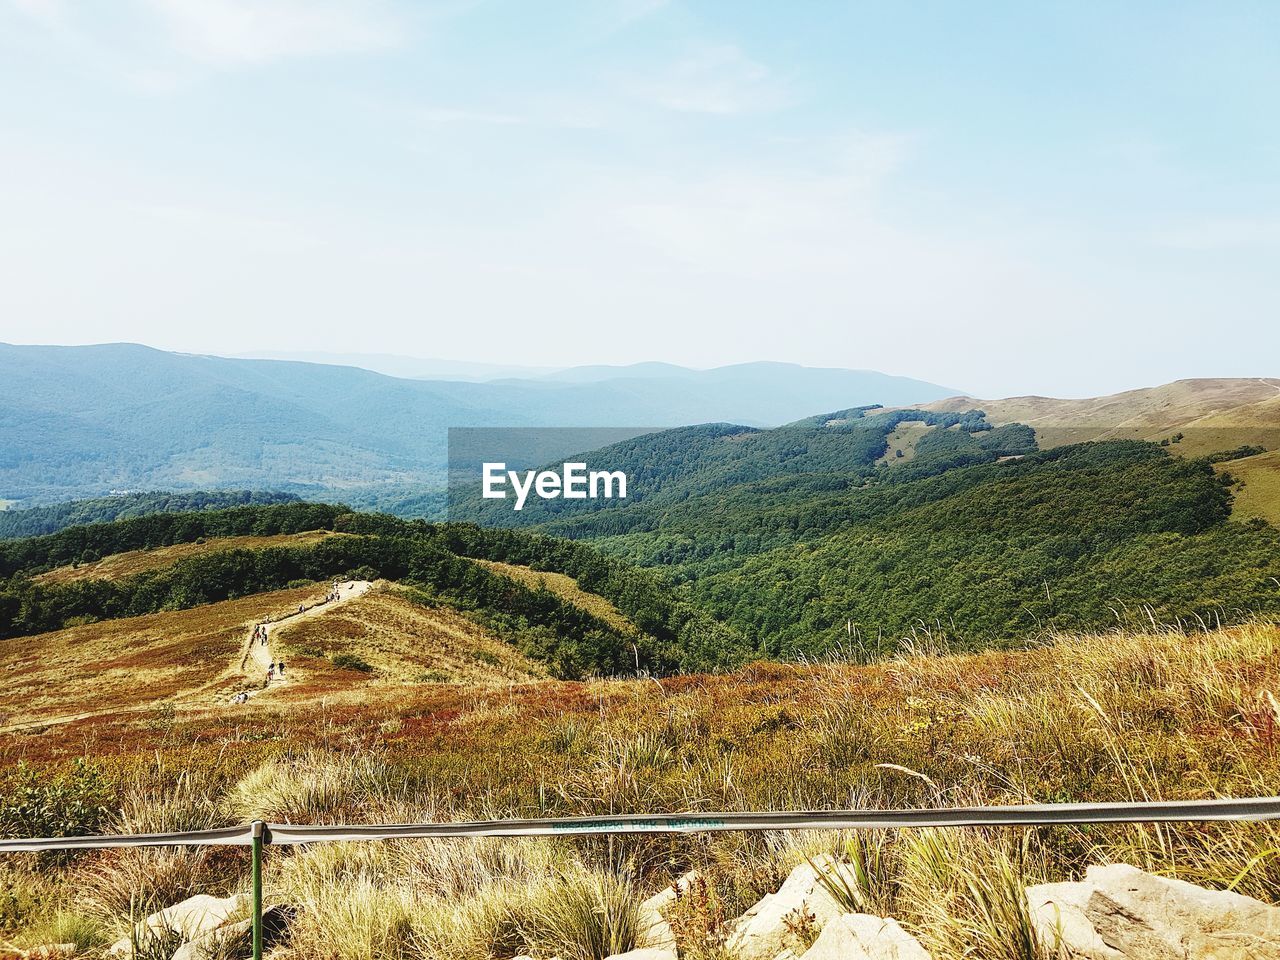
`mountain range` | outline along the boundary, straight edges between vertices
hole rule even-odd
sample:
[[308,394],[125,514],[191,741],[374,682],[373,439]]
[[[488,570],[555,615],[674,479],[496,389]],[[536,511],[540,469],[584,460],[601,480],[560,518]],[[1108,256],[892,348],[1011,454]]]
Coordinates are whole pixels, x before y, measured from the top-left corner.
[[907,405],[943,399],[957,391],[927,382],[869,371],[809,368],[783,363],[752,363],[701,371],[661,364],[583,368],[482,382],[396,378],[354,366],[178,354],[131,343],[69,347],[0,345],[0,499],[35,504],[120,490],[254,488],[342,498],[349,503],[423,514],[439,512],[449,426],[674,426],[724,420],[764,427],[784,423],[813,412],[865,404]]

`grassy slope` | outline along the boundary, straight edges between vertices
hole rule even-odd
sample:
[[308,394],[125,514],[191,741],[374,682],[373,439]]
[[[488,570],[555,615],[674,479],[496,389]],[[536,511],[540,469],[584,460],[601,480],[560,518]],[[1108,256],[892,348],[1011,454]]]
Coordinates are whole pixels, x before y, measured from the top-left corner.
[[338,534],[324,529],[302,533],[265,536],[247,536],[216,538],[193,543],[183,543],[146,550],[138,550],[110,555],[92,563],[60,567],[33,578],[36,582],[60,584],[97,579],[119,579],[147,571],[163,569],[190,557],[226,550],[241,549],[261,549],[273,547],[304,547]]
[[[288,656],[289,669],[297,674],[301,682],[281,689],[281,694],[294,699],[362,689],[371,684],[409,684],[427,682],[457,682],[475,686],[527,681],[545,677],[545,670],[489,634],[469,618],[445,608],[427,608],[393,588],[376,591],[341,606],[330,614],[280,629],[273,640],[273,652]],[[354,655],[375,668],[370,673],[335,667],[330,658],[343,653]]]
[[244,646],[247,629],[257,620],[280,615],[319,598],[323,588],[314,585],[193,608],[84,625],[30,637],[18,638],[0,643],[0,670],[9,679],[0,691],[0,711],[5,726],[45,723],[74,716],[103,714],[156,706],[164,701],[183,706],[209,706],[217,703],[233,686],[232,667]]
[[1260,517],[1280,527],[1280,450],[1274,450],[1267,453],[1215,465],[1218,472],[1231,474],[1238,482],[1232,489],[1234,495],[1233,514],[1238,517]]
[[1099,439],[1141,439],[1157,441],[1182,431],[1187,438],[1173,449],[1187,456],[1198,456],[1248,443],[1259,443],[1270,448],[1280,446],[1280,379],[1192,379],[1106,396],[1074,400],[1031,396],[991,400],[959,397],[924,405],[925,410],[958,411],[977,408],[985,411],[992,423],[1020,422],[1035,427],[1041,448]]
[[636,628],[616,606],[603,597],[582,589],[572,577],[559,573],[534,570],[530,567],[485,560],[475,561],[492,571],[536,589],[541,586],[613,627],[623,632],[636,632]]
[[[65,722],[78,731],[86,728],[84,721],[106,715],[154,711],[166,705],[182,710],[225,710],[228,696],[250,684],[238,667],[252,623],[284,616],[303,604],[310,606],[323,597],[324,585],[311,585],[188,609],[85,625],[0,643],[0,669],[10,681],[0,692],[0,730]],[[545,676],[545,671],[465,617],[448,609],[423,607],[393,589],[380,590],[295,625],[283,627],[273,636],[272,655],[289,658],[291,682],[238,709],[242,713],[272,701],[309,704],[319,697],[360,693],[366,686],[461,681],[478,686],[527,681]],[[344,652],[356,654],[376,668],[370,673],[335,668],[325,657]]]
[[[0,751],[51,772],[66,764],[43,765],[51,755],[88,756],[116,787],[135,830],[179,813],[201,824],[256,817],[297,822],[359,822],[641,811],[1184,798],[1267,793],[1280,776],[1277,708],[1268,693],[1280,682],[1280,628],[1255,624],[1205,634],[1137,633],[1061,637],[1056,647],[961,656],[913,656],[871,666],[762,664],[737,674],[636,682],[536,683],[499,690],[463,690],[445,685],[379,688],[325,706],[277,701],[253,714],[179,715],[168,725],[128,715],[34,737],[0,734]],[[480,902],[521,905],[510,884],[530,884],[553,897],[564,876],[602,854],[592,843],[450,843],[331,847],[270,858],[267,884],[274,898],[308,897],[307,919],[294,936],[298,956],[481,957],[511,954],[502,926],[481,923]],[[965,880],[922,869],[937,856],[986,880],[1012,870],[1013,884],[1078,877],[1087,863],[1121,860],[1215,887],[1239,878],[1238,890],[1273,901],[1280,886],[1279,829],[1267,824],[1191,824],[1020,832],[986,831],[902,832],[882,841],[886,872],[909,879],[885,906],[941,960],[1025,954],[974,950]],[[610,861],[630,863],[641,891],[651,892],[693,864],[708,873],[732,916],[771,889],[801,856],[831,849],[837,838],[824,834],[766,838],[727,834],[710,837],[621,837],[609,845]],[[44,868],[45,892],[30,916],[64,902],[81,910],[124,859],[105,851]],[[198,888],[243,878],[244,859],[204,865]],[[454,950],[426,950],[408,931],[453,943]],[[195,789],[174,791],[174,773],[193,770]],[[171,903],[179,883],[156,875]]]

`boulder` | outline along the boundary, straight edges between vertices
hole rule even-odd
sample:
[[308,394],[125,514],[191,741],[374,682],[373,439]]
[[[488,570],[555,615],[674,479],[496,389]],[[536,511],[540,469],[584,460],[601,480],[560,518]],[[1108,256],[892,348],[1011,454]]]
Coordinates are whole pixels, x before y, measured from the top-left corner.
[[675,936],[665,916],[666,909],[676,898],[678,888],[682,894],[688,890],[689,886],[699,875],[698,871],[690,870],[671,884],[643,902],[640,906],[641,920],[641,932],[637,942],[640,947],[653,948],[674,952],[676,948]]
[[1048,884],[1027,888],[1028,904],[1043,943],[1052,949],[1056,944],[1080,960],[1280,960],[1280,909],[1232,892],[1208,890],[1180,880],[1155,876],[1124,864],[1090,867],[1082,883]]
[[639,948],[620,954],[613,955],[605,960],[677,960],[677,955],[675,949]]
[[[823,885],[813,865],[805,863],[794,869],[777,893],[766,895],[735,922],[726,943],[729,954],[739,960],[772,960],[785,950],[796,946],[787,921],[802,913],[811,914],[819,931],[828,921],[845,912]],[[846,866],[825,858],[816,864],[825,873],[847,870]]]
[[[249,900],[247,894],[237,894],[223,899],[204,894],[198,894],[149,916],[138,924],[138,935],[144,935],[144,931],[159,933],[169,930],[175,931],[186,941],[190,941],[225,924],[230,917],[242,911]],[[127,955],[132,953],[132,943],[130,938],[126,937],[111,946],[107,952],[116,955]]]
[[1086,906],[1085,914],[1104,942],[1124,956],[1152,960],[1240,960],[1244,958],[1280,958],[1280,909],[1233,892],[1208,890],[1184,881],[1154,876],[1126,864],[1089,867],[1085,881],[1095,887]]
[[[230,953],[247,957],[251,954],[252,942],[252,920],[246,919],[234,923],[230,923],[199,935],[176,950],[170,960],[204,960],[217,946],[220,957]],[[264,908],[263,917],[263,938],[264,948],[269,948],[281,942],[297,913],[297,908],[281,905]]]
[[1086,908],[1094,889],[1092,884],[1084,882],[1065,882],[1030,886],[1026,890],[1028,908],[1038,940],[1050,951],[1069,950],[1071,955],[1082,960],[1124,960],[1123,955],[1105,943],[1086,914]]
[[804,960],[930,960],[930,956],[915,938],[902,929],[896,920],[867,914],[843,914],[828,921],[816,941],[803,955]]

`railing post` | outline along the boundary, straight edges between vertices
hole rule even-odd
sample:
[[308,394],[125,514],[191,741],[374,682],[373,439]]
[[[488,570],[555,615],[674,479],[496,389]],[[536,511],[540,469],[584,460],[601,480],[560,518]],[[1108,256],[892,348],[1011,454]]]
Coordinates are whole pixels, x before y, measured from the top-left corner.
[[262,865],[265,829],[265,822],[256,819],[252,824],[252,859],[251,872],[252,894],[252,952],[253,960],[262,960],[263,952],[263,907],[262,884]]

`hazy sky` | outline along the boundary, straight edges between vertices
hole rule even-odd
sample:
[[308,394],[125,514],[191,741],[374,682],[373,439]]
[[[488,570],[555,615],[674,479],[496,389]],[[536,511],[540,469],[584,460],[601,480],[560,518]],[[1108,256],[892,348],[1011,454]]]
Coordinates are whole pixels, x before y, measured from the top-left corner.
[[0,341],[63,343],[133,340],[171,349],[220,353],[289,349],[364,351],[548,365],[661,359],[699,367],[764,358],[910,374],[990,396],[1026,392],[1082,395],[1190,376],[1280,375],[1280,2],[796,2],[261,0],[0,0]]

